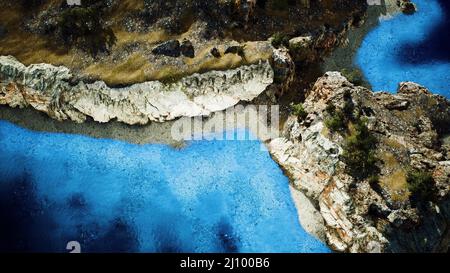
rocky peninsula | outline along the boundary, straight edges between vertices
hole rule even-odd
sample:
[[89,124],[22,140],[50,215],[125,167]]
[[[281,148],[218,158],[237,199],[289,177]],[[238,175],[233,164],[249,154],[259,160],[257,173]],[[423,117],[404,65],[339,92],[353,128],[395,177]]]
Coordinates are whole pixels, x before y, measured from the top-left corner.
[[374,93],[366,88],[352,84],[338,72],[329,72],[319,79],[309,93],[304,103],[305,115],[299,116],[291,115],[285,126],[284,137],[272,140],[268,146],[275,160],[283,167],[296,189],[300,190],[313,201],[325,224],[326,241],[335,251],[364,252],[433,252],[446,251],[450,236],[449,231],[450,147],[445,139],[450,132],[450,101],[444,97],[431,94],[426,88],[410,82],[401,83],[397,94],[383,93]]

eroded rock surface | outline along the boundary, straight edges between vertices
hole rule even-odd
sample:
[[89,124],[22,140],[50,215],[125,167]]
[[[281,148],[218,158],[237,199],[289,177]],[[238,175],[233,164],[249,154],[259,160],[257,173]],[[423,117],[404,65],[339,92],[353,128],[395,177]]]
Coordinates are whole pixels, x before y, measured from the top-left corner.
[[101,81],[90,83],[75,79],[69,69],[63,66],[58,67],[47,64],[35,64],[27,67],[10,56],[1,56],[0,61],[0,78],[2,82],[0,92],[0,104],[8,105],[12,107],[24,107],[29,106],[46,113],[51,117],[58,120],[72,120],[76,122],[84,122],[88,116],[99,122],[107,122],[114,119],[129,124],[145,124],[151,121],[161,122],[185,116],[190,117],[208,115],[212,112],[224,110],[242,101],[250,101],[263,92],[273,82],[274,72],[268,61],[224,71],[210,71],[203,74],[195,74],[181,79],[172,83],[164,83],[157,81],[152,81],[136,84],[122,88],[111,88]]
[[[441,96],[431,94],[427,89],[414,83],[401,83],[397,94],[383,93],[374,93],[364,87],[354,86],[338,72],[328,72],[318,80],[307,96],[304,107],[309,114],[303,121],[292,115],[286,123],[284,137],[272,140],[268,146],[275,160],[285,169],[296,189],[305,193],[314,203],[325,223],[326,242],[336,251],[349,252],[422,252],[447,251],[449,244],[450,212],[449,208],[450,160],[449,148],[442,140],[450,131],[450,102]],[[349,174],[343,155],[347,139],[351,133],[353,125],[349,124],[348,132],[335,133],[327,127],[330,105],[338,109],[344,109],[350,104],[353,108],[353,113],[357,113],[358,117],[366,121],[368,130],[377,140],[375,152],[378,159],[377,166],[379,170],[376,177],[358,178]],[[407,177],[411,170],[432,174],[433,183],[428,190],[435,192],[431,199],[414,201]]]

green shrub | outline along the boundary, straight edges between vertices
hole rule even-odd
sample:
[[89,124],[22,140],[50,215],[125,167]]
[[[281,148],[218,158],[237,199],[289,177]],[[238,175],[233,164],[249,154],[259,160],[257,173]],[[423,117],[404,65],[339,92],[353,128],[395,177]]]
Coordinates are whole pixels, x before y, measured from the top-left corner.
[[[355,108],[351,96],[351,92],[344,92],[344,98],[345,102],[342,110],[331,104],[326,107],[326,112],[331,116],[327,119],[325,119],[325,124],[331,131],[344,133],[345,141],[343,147],[343,153],[341,158],[346,164],[346,172],[354,177],[362,179],[370,177],[369,181],[372,185],[376,185],[378,180],[378,173],[377,162],[379,161],[376,155],[376,151],[377,139],[370,131],[367,126],[367,120],[362,118],[357,113],[356,117],[354,113]],[[353,130],[349,130],[349,125],[350,121],[353,125]]]
[[346,137],[343,148],[344,150],[342,156],[343,161],[345,162],[348,173],[355,177],[361,178],[365,178],[376,173],[377,169],[376,164],[378,160],[376,156],[376,147],[377,141],[374,135],[369,130],[366,125],[366,120],[359,119],[354,126],[354,131],[350,135]]
[[288,47],[289,45],[289,40],[290,40],[288,36],[287,35],[283,33],[277,32],[272,37],[272,45],[276,48],[280,48],[278,47],[284,46]]
[[344,99],[345,101],[343,109],[338,109],[332,104],[327,105],[326,110],[331,116],[325,120],[325,125],[331,130],[335,132],[344,131],[347,129],[347,125],[349,121],[354,120],[353,113],[354,109],[354,105],[351,97],[351,93],[346,91],[344,94]]
[[343,110],[342,111],[346,118],[347,117],[348,119],[352,119],[353,117],[354,105],[352,101],[350,100],[346,100],[344,104]]
[[336,110],[336,108],[334,104],[328,104],[325,109],[325,111],[329,113],[329,114],[333,114]]
[[373,175],[369,177],[368,181],[370,185],[375,185],[379,184],[380,180],[379,176],[377,175]]
[[334,132],[344,131],[347,127],[347,123],[346,118],[343,112],[342,111],[337,109],[333,106],[327,106],[327,110],[329,110],[330,116],[329,118],[325,120],[325,124],[327,128]]
[[56,31],[65,44],[71,46],[77,46],[87,51],[94,56],[101,52],[109,51],[111,47],[115,44],[116,38],[111,28],[106,26],[105,25],[102,19],[103,6],[101,1],[91,6],[81,7],[72,7],[65,10],[59,15],[56,27]]
[[428,172],[422,171],[410,170],[407,175],[408,188],[412,195],[411,197],[416,200],[433,200],[435,193],[435,183],[432,175]]
[[356,85],[358,85],[360,86],[365,84],[363,73],[358,69],[354,68],[352,69],[343,69],[341,70],[341,74],[348,79],[348,81]]
[[291,104],[291,110],[293,114],[297,116],[300,120],[304,120],[307,116],[308,114],[301,103],[297,104]]

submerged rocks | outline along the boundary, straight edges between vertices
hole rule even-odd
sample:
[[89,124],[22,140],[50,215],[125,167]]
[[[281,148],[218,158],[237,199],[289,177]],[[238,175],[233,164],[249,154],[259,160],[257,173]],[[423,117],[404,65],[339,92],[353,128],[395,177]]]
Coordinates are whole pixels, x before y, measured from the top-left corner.
[[[426,88],[413,83],[401,83],[397,95],[382,92],[374,93],[363,87],[353,85],[338,72],[328,72],[318,80],[307,96],[303,106],[309,117],[307,122],[291,115],[286,123],[283,137],[272,140],[268,146],[273,158],[280,164],[292,181],[296,189],[301,191],[312,200],[324,221],[325,225],[326,241],[334,250],[344,252],[401,252],[446,251],[450,241],[450,212],[449,207],[450,180],[449,147],[437,140],[446,135],[450,122],[450,105],[448,100],[440,96],[431,94]],[[344,109],[353,106],[352,113],[365,122],[370,134],[376,138],[376,152],[378,172],[377,176],[362,178],[353,176],[348,173],[343,155],[347,147],[347,136],[355,127],[350,123],[346,133],[335,132],[328,128],[331,108]],[[436,194],[431,199],[414,201],[410,197],[414,189],[409,186],[409,173],[413,169],[418,169],[417,173],[428,175],[435,182],[429,185]]]
[[235,105],[241,101],[249,101],[255,98],[273,83],[274,73],[268,61],[241,67],[226,71],[210,71],[203,74],[195,74],[171,83],[164,83],[157,81],[151,81],[120,88],[111,88],[101,81],[86,83],[82,81],[74,81],[70,70],[65,67],[58,67],[47,64],[35,64],[27,67],[12,57],[1,56],[0,61],[0,104],[16,107],[30,106],[38,110],[46,113],[51,117],[58,120],[65,120],[69,119],[78,122],[84,122],[88,116],[99,122],[107,122],[114,119],[127,124],[145,124],[151,121],[161,122],[175,119],[179,117],[190,117],[208,115],[216,111],[220,111]]

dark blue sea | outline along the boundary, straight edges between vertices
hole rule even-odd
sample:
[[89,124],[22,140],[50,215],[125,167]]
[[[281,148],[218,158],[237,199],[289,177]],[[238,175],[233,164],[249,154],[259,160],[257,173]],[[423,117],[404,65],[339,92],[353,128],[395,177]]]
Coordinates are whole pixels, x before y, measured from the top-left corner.
[[195,141],[178,150],[165,145],[136,145],[114,140],[102,140],[76,135],[33,132],[0,120],[0,251],[53,252],[66,252],[66,244],[70,241],[80,242],[82,252],[329,252],[328,248],[303,230],[298,220],[298,215],[290,194],[288,180],[259,141]]
[[450,98],[450,0],[414,0],[418,7],[418,11],[413,15],[397,14],[390,18],[383,18],[378,26],[366,36],[357,54],[356,63],[362,70],[375,91],[388,91],[395,92],[400,81],[413,81],[425,86],[431,91]]

